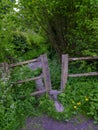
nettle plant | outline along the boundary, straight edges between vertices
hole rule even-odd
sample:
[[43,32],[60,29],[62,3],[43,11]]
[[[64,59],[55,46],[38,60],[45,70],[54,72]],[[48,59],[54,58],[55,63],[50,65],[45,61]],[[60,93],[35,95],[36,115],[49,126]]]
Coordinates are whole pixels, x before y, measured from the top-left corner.
[[90,95],[90,100],[89,98],[90,102],[90,105],[89,108],[90,106],[89,110],[88,115],[93,117],[95,119],[95,123],[98,123],[98,85],[91,91],[89,97]]

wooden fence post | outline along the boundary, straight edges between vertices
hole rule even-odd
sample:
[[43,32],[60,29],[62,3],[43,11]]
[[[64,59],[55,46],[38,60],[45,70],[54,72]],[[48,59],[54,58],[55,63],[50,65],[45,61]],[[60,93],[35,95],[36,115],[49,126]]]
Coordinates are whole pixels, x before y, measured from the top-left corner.
[[0,64],[1,72],[1,78],[4,78],[9,76],[9,67],[8,63],[4,62]]
[[9,75],[9,66],[7,62],[5,62],[4,64],[4,68],[7,78]]
[[[42,68],[41,58],[40,57],[36,58],[39,60],[37,62],[33,62],[29,64],[28,63],[28,67],[32,70],[35,70],[39,68],[43,69]],[[39,79],[36,79],[35,81],[36,85],[36,89],[40,91],[40,90],[44,90],[45,88],[43,81],[43,77]],[[42,73],[41,75],[43,75]]]
[[41,55],[42,68],[44,80],[46,90],[48,93],[51,89],[51,83],[50,74],[49,70],[48,63],[47,55],[45,54],[43,55]]
[[64,55],[62,55],[62,68],[61,72],[62,70],[61,75],[61,90],[63,90],[66,85],[67,81],[68,73],[68,54]]

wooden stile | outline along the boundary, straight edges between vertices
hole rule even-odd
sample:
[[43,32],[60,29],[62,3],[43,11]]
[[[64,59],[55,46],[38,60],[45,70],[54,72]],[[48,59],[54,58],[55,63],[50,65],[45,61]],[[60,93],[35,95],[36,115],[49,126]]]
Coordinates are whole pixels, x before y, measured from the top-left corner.
[[47,92],[51,90],[51,83],[50,74],[49,70],[48,63],[47,55],[45,54],[43,55],[41,55],[41,60],[43,68],[42,68],[44,79],[44,81]]
[[[32,81],[34,80],[36,84],[36,88],[38,91],[32,93],[28,96],[36,96],[36,95],[40,96],[44,93],[47,92],[47,95],[48,93],[50,99],[54,101],[55,107],[58,112],[60,112],[64,111],[64,107],[62,105],[57,99],[58,94],[62,93],[62,91],[52,90],[51,83],[49,68],[48,63],[47,55],[46,54],[42,55],[36,59],[26,61],[13,64],[8,65],[7,63],[0,64],[0,66],[3,66],[3,71],[4,69],[6,73],[8,73],[10,68],[16,67],[17,66],[21,66],[27,64],[28,64],[28,67],[33,70],[37,70],[35,69],[40,68],[42,69],[42,74],[36,77],[26,79],[17,81],[13,84],[21,84],[27,82]],[[23,99],[27,97],[23,95],[20,97],[18,98]],[[64,62],[63,69],[66,66],[66,62]],[[66,75],[66,73],[68,71],[64,71],[65,73],[62,74]],[[63,82],[64,82],[62,85],[66,82],[63,78]],[[44,83],[43,81],[44,79]],[[67,58],[68,60],[68,57]],[[66,78],[67,80],[67,77]]]
[[[30,78],[23,80],[16,81],[15,84],[18,83],[16,84],[20,84],[34,80],[35,80],[37,87],[38,90],[41,91],[39,90],[44,90],[44,88],[45,88],[47,92],[51,90],[51,83],[50,74],[49,70],[48,63],[47,55],[45,54],[43,55],[42,55],[39,57],[35,59],[21,62],[13,64],[7,65],[9,64],[5,63],[0,64],[0,65],[3,69],[3,72],[4,70],[7,74],[9,71],[9,69],[14,67],[21,66],[27,64],[28,64],[28,65],[31,69],[35,69],[34,70],[38,68],[42,68],[42,74],[40,76],[32,78]],[[41,84],[41,86],[39,86],[39,81]],[[33,64],[33,62],[36,62],[36,64]],[[44,80],[44,84],[46,85],[43,85],[43,81]],[[42,81],[42,77],[44,79]]]
[[[36,70],[38,68],[42,68],[42,69],[44,73],[43,73],[40,75],[36,77],[30,78],[29,78],[22,80],[17,81],[14,83],[12,84],[20,84],[31,81],[35,81],[36,85],[37,85],[36,87],[38,91],[36,92],[34,92],[30,95],[32,96],[41,94],[46,92],[47,90],[48,92],[48,88],[47,87],[49,86],[50,88],[51,82],[49,85],[50,80],[51,81],[49,77],[50,75],[48,66],[48,62],[47,57],[46,55],[43,55],[35,59],[30,60],[17,63],[8,65],[9,64],[5,62],[0,64],[1,70],[2,68],[3,73],[2,77],[5,77],[5,72],[7,75],[8,76],[10,68],[11,68],[24,65],[27,64],[28,64],[28,67],[33,70]],[[44,79],[45,83],[45,84],[44,86],[43,81],[42,79]],[[45,72],[46,73],[49,73],[47,74],[46,75],[45,77]],[[38,84],[41,83],[41,86]],[[47,88],[46,90],[45,87]],[[47,85],[46,87],[45,85]]]
[[62,55],[62,66],[61,79],[61,90],[63,90],[67,82],[68,74],[68,54],[64,55]]

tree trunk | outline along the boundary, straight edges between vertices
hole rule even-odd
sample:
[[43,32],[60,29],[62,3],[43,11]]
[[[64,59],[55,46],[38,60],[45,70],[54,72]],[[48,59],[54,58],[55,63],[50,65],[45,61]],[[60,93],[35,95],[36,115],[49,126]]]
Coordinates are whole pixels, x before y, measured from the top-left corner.
[[56,21],[53,20],[49,21],[48,26],[48,35],[50,42],[52,46],[60,57],[61,57],[62,54],[66,52],[65,51],[67,44],[66,40],[64,38],[64,34],[65,30],[64,25],[64,18],[60,19],[60,17],[56,17],[58,18],[54,20]]

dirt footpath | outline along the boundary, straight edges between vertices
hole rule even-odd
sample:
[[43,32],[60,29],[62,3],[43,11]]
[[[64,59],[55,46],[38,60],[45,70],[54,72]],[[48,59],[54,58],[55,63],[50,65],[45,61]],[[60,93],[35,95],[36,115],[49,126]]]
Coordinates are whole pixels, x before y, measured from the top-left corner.
[[85,118],[85,117],[79,115],[79,116],[73,118],[68,122],[61,121],[57,121],[45,115],[44,115],[40,117],[33,117],[35,118],[29,117],[31,118],[26,119],[26,125],[20,130],[98,130],[98,124],[96,125],[93,124],[93,120]]

